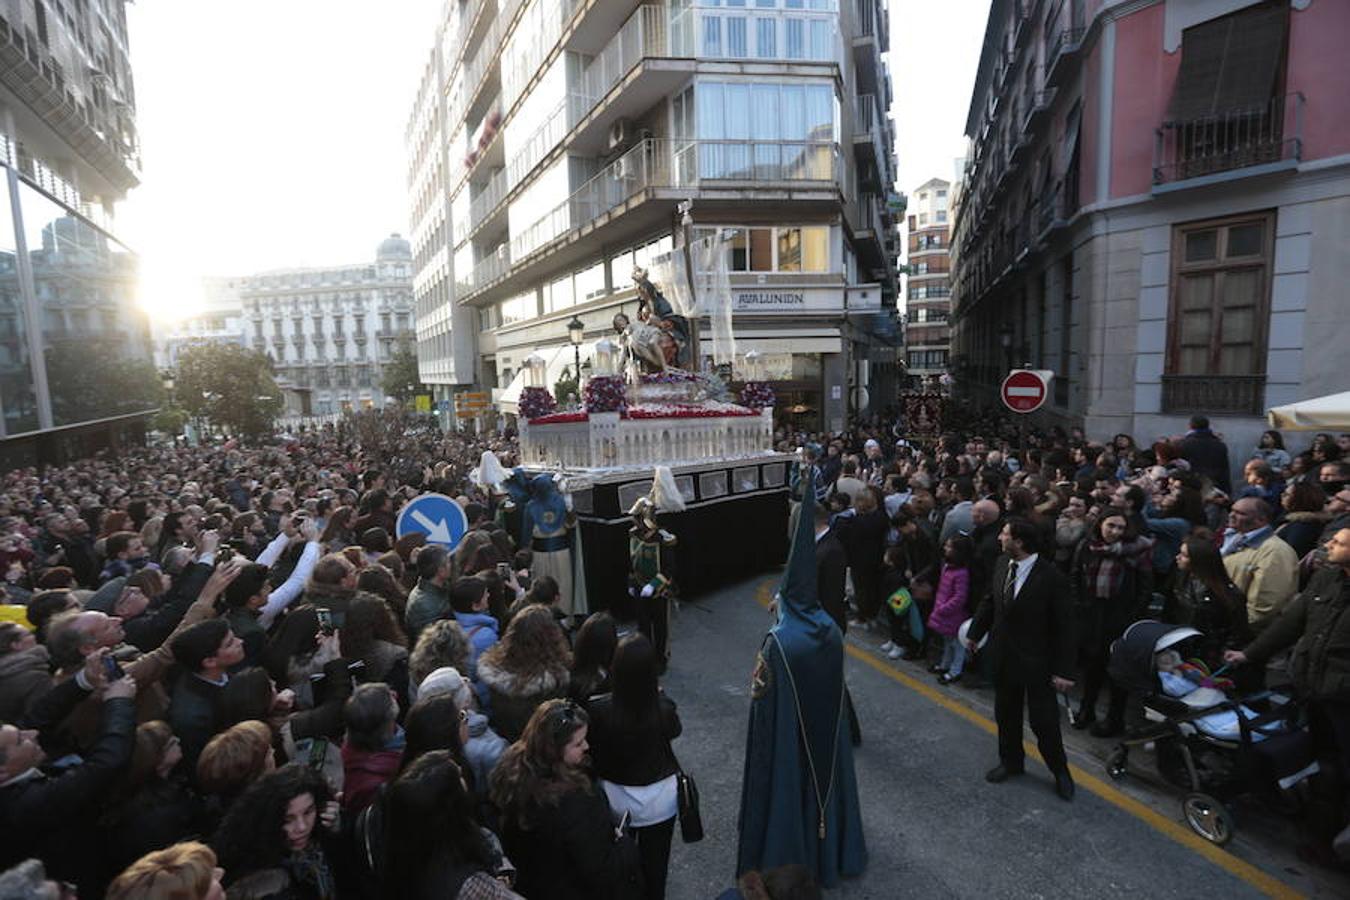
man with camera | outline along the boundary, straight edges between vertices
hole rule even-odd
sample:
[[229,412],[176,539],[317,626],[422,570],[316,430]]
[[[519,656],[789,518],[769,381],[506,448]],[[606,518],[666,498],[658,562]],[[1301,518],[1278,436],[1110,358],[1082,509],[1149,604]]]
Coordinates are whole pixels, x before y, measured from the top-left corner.
[[[43,859],[52,878],[80,883],[99,877],[94,864],[100,856],[90,850],[100,845],[94,826],[103,800],[131,758],[134,747],[136,680],[130,676],[110,677],[114,669],[106,648],[89,653],[77,672],[42,698],[24,723],[0,725],[0,834],[0,871],[32,856]],[[49,766],[48,749],[53,746],[52,731],[83,702],[96,703],[99,714],[98,734],[82,757],[59,759]]]

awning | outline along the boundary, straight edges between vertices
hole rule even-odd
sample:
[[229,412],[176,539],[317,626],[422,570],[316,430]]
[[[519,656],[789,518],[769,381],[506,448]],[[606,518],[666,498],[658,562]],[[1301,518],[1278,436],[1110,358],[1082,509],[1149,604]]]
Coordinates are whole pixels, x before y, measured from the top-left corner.
[[1350,431],[1350,392],[1342,392],[1269,409],[1267,416],[1272,428],[1300,431]]
[[[576,360],[572,345],[568,344],[552,347],[538,348],[522,357],[522,361],[510,384],[504,389],[496,400],[499,411],[517,415],[519,398],[528,377],[528,368],[524,361],[533,353],[537,353],[547,361],[546,383],[551,393],[555,384],[563,375],[563,369],[572,369]],[[594,343],[588,343],[581,346],[581,360],[583,364],[590,359],[593,352]],[[556,398],[561,402],[566,398]]]
[[1189,121],[1222,112],[1266,105],[1275,94],[1280,61],[1284,56],[1288,6],[1263,4],[1184,29],[1182,43],[1182,58],[1169,114],[1171,121]]

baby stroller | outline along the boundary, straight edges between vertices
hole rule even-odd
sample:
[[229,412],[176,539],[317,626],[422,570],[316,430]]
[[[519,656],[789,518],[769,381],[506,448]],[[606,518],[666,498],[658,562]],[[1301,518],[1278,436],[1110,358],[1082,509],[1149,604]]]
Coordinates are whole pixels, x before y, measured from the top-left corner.
[[1300,709],[1287,697],[1267,692],[1234,700],[1216,686],[1216,678],[1199,676],[1195,666],[1181,665],[1188,642],[1203,635],[1197,629],[1148,620],[1133,623],[1112,646],[1108,667],[1109,676],[1142,706],[1142,724],[1131,730],[1106,759],[1106,771],[1112,779],[1144,774],[1128,766],[1131,749],[1152,747],[1163,782],[1186,791],[1181,805],[1185,822],[1199,835],[1219,846],[1230,841],[1235,825],[1225,802],[1243,794],[1264,791],[1284,800],[1292,788],[1318,770],[1308,733],[1298,723]]

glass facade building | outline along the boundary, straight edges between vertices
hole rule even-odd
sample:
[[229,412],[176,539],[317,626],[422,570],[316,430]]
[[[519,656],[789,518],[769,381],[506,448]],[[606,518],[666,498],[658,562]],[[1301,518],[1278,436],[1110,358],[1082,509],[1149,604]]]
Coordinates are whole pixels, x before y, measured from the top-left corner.
[[[158,407],[160,382],[154,366],[148,318],[136,300],[137,257],[116,238],[9,167],[4,165],[3,207],[0,211],[0,464],[16,465],[79,455],[141,437],[145,417]],[[96,424],[92,431],[77,426]]]
[[115,205],[139,183],[139,159],[124,0],[90,0],[76,4],[53,4],[39,0],[10,0],[0,6],[0,171],[4,175],[0,207],[0,468],[61,461],[143,438],[146,418],[158,407],[161,390],[147,318],[137,301],[138,258],[116,238],[112,224]]

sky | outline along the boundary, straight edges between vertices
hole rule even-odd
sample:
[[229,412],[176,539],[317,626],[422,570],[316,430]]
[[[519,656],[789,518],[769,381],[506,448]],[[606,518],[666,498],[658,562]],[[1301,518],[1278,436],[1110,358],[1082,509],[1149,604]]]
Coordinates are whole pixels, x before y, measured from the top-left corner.
[[898,189],[907,194],[930,178],[954,179],[954,161],[965,152],[964,128],[991,0],[890,0],[891,20],[889,61],[894,95],[892,114],[895,121],[898,162]]
[[376,3],[347,0],[141,0],[126,6],[142,153],[142,183],[118,209],[118,234],[142,256],[142,303],[156,318],[173,318],[201,308],[201,277],[246,274],[269,269],[373,261],[377,244],[392,232],[407,232],[404,132],[420,77],[430,54],[441,0],[386,0]]
[[[430,54],[441,0],[139,0],[127,8],[142,157],[142,183],[118,209],[118,234],[142,256],[142,303],[156,319],[172,320],[202,308],[202,277],[247,274],[270,269],[372,261],[377,243],[394,230],[407,234],[404,132],[417,85]],[[907,193],[930,177],[952,178],[953,160],[963,152],[962,132],[990,0],[891,0],[891,65],[899,163],[898,189]]]

